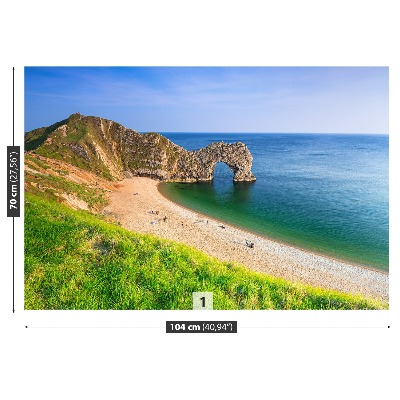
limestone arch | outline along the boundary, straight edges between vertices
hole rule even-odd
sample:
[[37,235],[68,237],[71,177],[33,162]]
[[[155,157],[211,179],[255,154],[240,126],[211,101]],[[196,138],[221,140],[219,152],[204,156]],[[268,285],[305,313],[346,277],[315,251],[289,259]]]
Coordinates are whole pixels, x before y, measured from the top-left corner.
[[233,181],[255,181],[256,179],[251,171],[252,161],[252,156],[246,145],[240,142],[229,144],[222,142],[217,142],[211,144],[204,148],[197,151],[197,155],[204,166],[205,180],[212,180],[213,178],[215,168],[217,163],[220,162],[224,163],[229,167],[233,174]]

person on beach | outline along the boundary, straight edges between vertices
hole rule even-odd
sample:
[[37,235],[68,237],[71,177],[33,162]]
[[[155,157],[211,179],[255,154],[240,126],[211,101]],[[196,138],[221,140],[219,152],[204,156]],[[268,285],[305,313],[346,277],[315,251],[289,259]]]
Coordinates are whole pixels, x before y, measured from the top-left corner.
[[164,216],[163,221],[166,222],[167,218],[167,216]]
[[252,242],[248,242],[250,241],[246,240],[246,245],[250,248],[254,248],[254,243]]

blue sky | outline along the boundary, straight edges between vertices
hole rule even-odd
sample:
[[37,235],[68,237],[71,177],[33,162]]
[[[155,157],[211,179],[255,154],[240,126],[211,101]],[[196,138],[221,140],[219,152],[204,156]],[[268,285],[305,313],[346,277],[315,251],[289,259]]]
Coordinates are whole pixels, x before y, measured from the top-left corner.
[[388,133],[389,70],[385,67],[25,67],[25,131],[52,124],[65,118],[75,112],[111,119],[139,132],[239,132],[376,133]]

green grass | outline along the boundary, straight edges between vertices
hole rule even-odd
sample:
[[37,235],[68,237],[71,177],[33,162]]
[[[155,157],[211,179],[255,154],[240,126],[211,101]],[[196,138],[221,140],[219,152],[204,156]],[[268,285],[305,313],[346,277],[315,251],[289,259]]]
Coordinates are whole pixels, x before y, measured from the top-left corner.
[[192,309],[192,291],[213,291],[214,309],[373,309],[388,308],[387,304],[377,301],[296,284],[250,271],[238,265],[221,262],[187,246],[148,235],[135,234],[112,224],[104,222],[94,215],[84,211],[75,211],[53,201],[39,197],[31,193],[26,193],[25,216],[25,309]]

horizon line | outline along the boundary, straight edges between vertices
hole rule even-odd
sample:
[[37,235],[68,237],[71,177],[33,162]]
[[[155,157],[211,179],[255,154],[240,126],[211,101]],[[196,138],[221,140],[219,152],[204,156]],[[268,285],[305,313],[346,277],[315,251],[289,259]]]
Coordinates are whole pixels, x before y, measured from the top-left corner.
[[240,131],[236,132],[228,131],[153,131],[141,131],[143,130],[137,132],[144,134],[147,133],[170,133],[183,134],[187,133],[202,134],[290,134],[297,135],[295,134],[326,135],[384,135],[389,136],[389,133],[379,132],[283,132],[285,131],[279,132],[272,131],[268,132],[250,132]]

